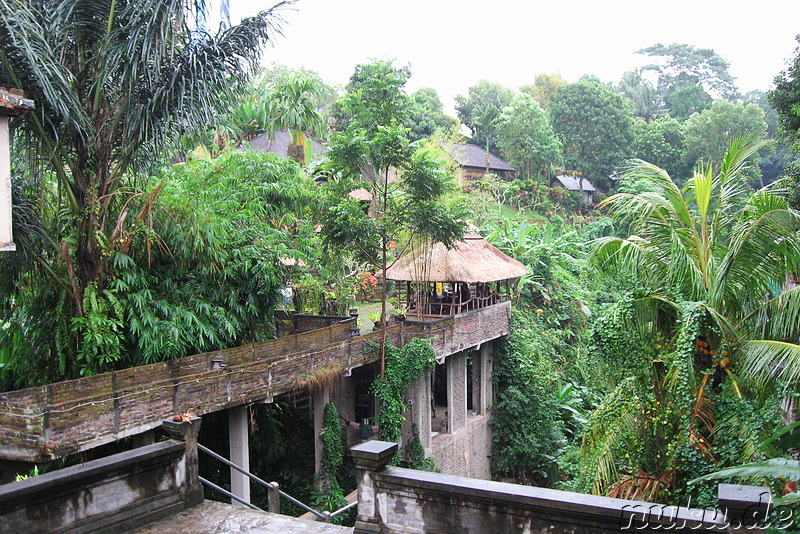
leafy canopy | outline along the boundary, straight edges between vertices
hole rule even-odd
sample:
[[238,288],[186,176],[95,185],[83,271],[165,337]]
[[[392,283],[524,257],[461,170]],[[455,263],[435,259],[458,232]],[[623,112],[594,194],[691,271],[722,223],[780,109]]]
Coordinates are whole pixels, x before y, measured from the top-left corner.
[[497,144],[504,159],[520,170],[523,178],[529,180],[533,179],[548,183],[552,170],[561,161],[561,143],[555,135],[541,106],[528,94],[520,94],[515,97],[510,106],[503,109],[498,121],[497,130]]
[[569,169],[582,172],[585,177],[594,180],[604,180],[630,156],[633,139],[632,129],[633,119],[632,103],[598,81],[586,79],[558,89],[552,99],[549,110],[551,122],[554,132],[562,138],[564,152],[564,165]]

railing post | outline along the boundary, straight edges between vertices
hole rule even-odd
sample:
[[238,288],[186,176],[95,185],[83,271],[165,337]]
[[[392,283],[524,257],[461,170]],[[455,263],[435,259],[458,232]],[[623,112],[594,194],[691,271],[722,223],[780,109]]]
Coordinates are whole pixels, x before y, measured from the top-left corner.
[[331,511],[323,511],[322,513],[324,517],[323,520],[324,523],[332,523]]
[[356,469],[358,488],[358,516],[353,530],[354,534],[373,534],[383,532],[380,515],[378,510],[377,489],[374,476],[387,465],[398,449],[399,444],[375,440],[371,440],[351,448],[351,453]]
[[280,495],[279,484],[276,482],[271,482],[268,489],[268,511],[272,513],[280,514]]
[[183,473],[184,479],[181,490],[181,494],[186,507],[194,506],[203,502],[203,489],[199,479],[199,468],[197,443],[200,426],[202,419],[198,417],[191,417],[188,421],[183,419],[179,421],[169,419],[162,421],[162,428],[173,440],[185,442],[185,449],[183,461]]

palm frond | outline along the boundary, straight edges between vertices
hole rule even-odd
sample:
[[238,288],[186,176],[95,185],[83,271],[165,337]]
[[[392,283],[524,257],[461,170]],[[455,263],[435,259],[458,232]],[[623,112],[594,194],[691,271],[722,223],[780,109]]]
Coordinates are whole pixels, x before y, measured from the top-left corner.
[[800,345],[781,341],[765,340],[751,340],[745,342],[745,361],[744,372],[755,381],[762,383],[774,378],[778,378],[789,383],[796,382],[800,377]]
[[[655,199],[651,197],[660,197],[666,200],[667,204],[658,203],[668,209],[683,226],[689,227],[693,226],[691,214],[680,190],[670,177],[666,171],[653,164],[641,160],[635,159],[629,162],[623,173],[623,177],[638,178],[646,178],[662,188],[663,195],[652,194],[648,195],[651,202]],[[599,205],[604,206],[605,201]],[[614,197],[609,197],[609,200]]]
[[783,340],[800,338],[800,285],[781,293],[776,297],[766,300],[742,319],[742,324],[746,326],[748,330],[763,338]]
[[[592,480],[592,493],[598,495],[604,495],[607,489],[619,480],[619,474],[616,466],[615,453],[626,438],[637,429],[637,421],[635,416],[638,400],[633,393],[636,386],[636,377],[630,377],[619,384],[602,405],[593,414],[583,438],[581,449],[583,454],[593,459],[591,476]],[[622,415],[609,420],[604,414],[609,410]]]
[[782,458],[774,458],[761,462],[756,462],[734,467],[727,468],[692,480],[690,484],[705,480],[713,480],[722,478],[737,477],[748,477],[761,478],[765,477],[774,478],[783,478],[791,480],[800,480],[800,461]]
[[794,211],[786,209],[785,202],[766,192],[758,192],[753,195],[743,211],[740,219],[732,229],[729,244],[716,275],[718,282],[709,301],[718,306],[725,301],[730,309],[742,308],[746,312],[758,306],[770,284],[783,282],[787,273],[792,269],[800,255],[800,237],[797,233],[800,219]]
[[91,130],[90,120],[79,99],[80,95],[74,90],[75,82],[74,75],[61,60],[63,40],[68,39],[63,27],[55,21],[48,19],[55,14],[38,3],[24,0],[0,0],[0,9],[4,14],[0,22],[0,75],[10,78],[13,83],[26,91],[27,96],[35,100],[38,109],[51,111],[24,118],[31,124],[35,117],[42,117],[49,121],[50,129],[55,129],[58,122],[70,122],[78,131],[87,132]]

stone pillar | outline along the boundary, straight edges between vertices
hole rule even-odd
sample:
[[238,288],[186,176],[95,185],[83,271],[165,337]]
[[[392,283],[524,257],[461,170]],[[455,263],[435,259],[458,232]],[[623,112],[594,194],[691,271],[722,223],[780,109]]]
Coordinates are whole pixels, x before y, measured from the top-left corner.
[[463,351],[449,356],[445,359],[447,377],[448,416],[447,421],[448,433],[455,433],[466,427],[467,403],[466,387],[466,355]]
[[324,407],[330,401],[331,387],[325,384],[322,389],[312,393],[313,415],[313,422],[315,445],[314,449],[315,453],[315,473],[319,473],[321,467],[321,463],[323,448],[323,442],[321,438],[321,434],[323,426]]
[[377,489],[373,475],[385,467],[397,451],[399,444],[375,440],[371,440],[351,448],[351,454],[355,465],[358,491],[358,515],[353,530],[353,534],[371,534],[383,532],[377,496]]
[[430,385],[430,373],[426,370],[422,375],[413,381],[409,386],[405,396],[407,407],[406,419],[403,424],[402,435],[403,445],[404,449],[413,437],[413,432],[412,425],[416,425],[423,448],[429,449],[431,438],[431,414]]
[[482,344],[480,348],[480,403],[478,407],[478,413],[482,415],[488,414],[491,408],[493,391],[492,386],[492,367],[493,341],[489,341]]
[[482,391],[481,358],[481,353],[480,346],[471,352],[471,383],[467,386],[471,388],[472,398],[472,412],[483,415],[482,404]]
[[13,242],[12,229],[12,219],[11,212],[12,208],[11,189],[10,154],[10,141],[8,123],[8,117],[4,116],[0,116],[0,252],[5,251],[14,251],[15,247]]
[[[199,480],[199,470],[197,440],[202,421],[200,417],[194,417],[188,422],[177,422],[170,419],[162,421],[162,427],[170,438],[185,443],[184,457],[176,469],[176,480],[180,487],[181,496],[184,504],[184,509],[203,503],[204,497],[203,488]],[[183,481],[179,480],[182,475]]]
[[425,371],[418,381],[418,396],[419,402],[417,406],[418,416],[418,422],[414,421],[418,426],[422,446],[429,451],[431,444],[431,403],[432,371]]
[[[248,407],[243,405],[227,409],[228,417],[230,461],[244,470],[249,472],[249,443],[248,420]],[[230,467],[231,487],[231,492],[246,502],[250,502],[250,478]],[[233,499],[232,504],[238,504]]]

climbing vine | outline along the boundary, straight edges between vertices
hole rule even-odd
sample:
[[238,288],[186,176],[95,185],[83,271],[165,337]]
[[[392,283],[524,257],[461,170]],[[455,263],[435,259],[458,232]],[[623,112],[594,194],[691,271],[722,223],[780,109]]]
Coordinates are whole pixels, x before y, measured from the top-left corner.
[[401,348],[396,347],[390,344],[386,344],[386,367],[385,376],[376,380],[373,386],[374,394],[380,399],[381,409],[377,419],[381,430],[382,439],[386,441],[399,442],[406,406],[404,402],[404,395],[411,382],[422,375],[424,371],[435,366],[436,360],[436,354],[429,341],[424,339],[415,338]]
[[416,424],[412,424],[412,438],[406,447],[406,463],[408,468],[424,471],[435,472],[440,472],[436,469],[433,457],[425,457],[425,451],[419,435],[419,430]]
[[317,476],[322,498],[323,509],[332,512],[346,505],[343,493],[337,479],[339,470],[343,462],[344,456],[342,445],[342,429],[337,408],[333,403],[327,403],[324,409],[323,416],[323,425],[320,437],[323,442],[323,446],[320,470]]

